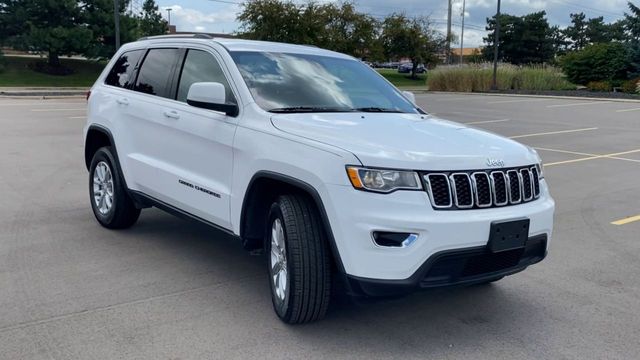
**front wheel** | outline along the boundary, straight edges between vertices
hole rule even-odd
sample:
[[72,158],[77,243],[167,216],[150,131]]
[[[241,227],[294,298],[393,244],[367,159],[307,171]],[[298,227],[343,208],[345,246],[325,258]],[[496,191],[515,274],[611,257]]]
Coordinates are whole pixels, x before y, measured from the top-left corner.
[[128,193],[121,175],[115,165],[116,161],[112,151],[111,147],[102,147],[95,152],[90,166],[89,187],[91,204],[94,215],[100,224],[106,228],[117,229],[127,228],[133,225],[137,220],[140,214],[140,209],[137,208]]
[[265,247],[267,256],[272,300],[275,311],[282,321],[291,324],[307,323],[323,318],[329,305],[331,286],[331,256],[317,210],[309,198],[301,195],[282,195],[270,207],[268,226],[265,237]]

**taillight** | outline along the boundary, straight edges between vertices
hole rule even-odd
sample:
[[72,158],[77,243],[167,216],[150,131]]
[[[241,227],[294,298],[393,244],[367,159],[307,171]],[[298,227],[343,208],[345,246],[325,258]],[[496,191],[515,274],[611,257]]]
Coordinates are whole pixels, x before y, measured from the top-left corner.
[[90,97],[91,93],[91,90],[89,90],[88,92],[87,90],[86,97],[86,101],[88,101]]

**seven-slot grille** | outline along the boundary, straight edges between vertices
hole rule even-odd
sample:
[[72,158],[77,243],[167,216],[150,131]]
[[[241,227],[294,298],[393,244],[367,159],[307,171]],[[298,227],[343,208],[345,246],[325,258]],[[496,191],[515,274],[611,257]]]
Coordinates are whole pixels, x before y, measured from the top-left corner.
[[454,210],[498,207],[528,202],[539,198],[540,192],[539,174],[535,166],[508,169],[471,171],[439,172],[425,172],[421,173],[433,207],[438,210]]

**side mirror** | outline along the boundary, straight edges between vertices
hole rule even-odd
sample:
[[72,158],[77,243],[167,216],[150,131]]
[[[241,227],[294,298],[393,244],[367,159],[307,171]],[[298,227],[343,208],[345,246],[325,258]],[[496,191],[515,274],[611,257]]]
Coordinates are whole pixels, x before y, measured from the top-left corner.
[[192,84],[189,89],[187,97],[187,103],[192,106],[217,111],[224,112],[226,115],[234,117],[238,115],[239,111],[237,104],[226,103],[226,91],[224,87],[221,83],[213,82],[198,82]]
[[416,102],[415,94],[409,91],[402,91],[402,93],[413,105],[417,105]]

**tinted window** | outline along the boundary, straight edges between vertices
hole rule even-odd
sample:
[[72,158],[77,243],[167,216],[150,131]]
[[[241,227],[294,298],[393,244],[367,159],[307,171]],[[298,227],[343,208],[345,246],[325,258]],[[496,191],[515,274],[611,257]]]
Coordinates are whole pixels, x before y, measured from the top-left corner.
[[140,69],[137,81],[135,87],[136,91],[168,98],[174,98],[174,94],[171,93],[173,74],[173,69],[180,53],[179,49],[151,49],[146,56]]
[[186,57],[179,83],[177,101],[186,102],[188,92],[191,85],[196,82],[217,82],[225,85],[227,103],[236,103],[228,83],[220,66],[216,59],[210,54],[204,51],[196,50],[189,50]]
[[140,58],[144,53],[145,50],[137,50],[123,53],[114,64],[106,78],[105,82],[106,84],[123,88],[130,88],[134,80],[134,70]]
[[257,104],[266,110],[303,107],[323,109],[328,108],[348,111],[369,108],[398,112],[417,113],[415,106],[405,99],[403,95],[368,66],[356,60],[325,56],[301,54],[261,52],[232,52],[231,54]]

